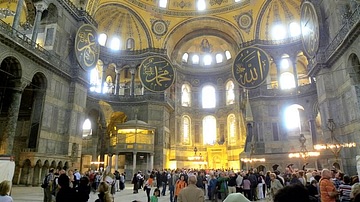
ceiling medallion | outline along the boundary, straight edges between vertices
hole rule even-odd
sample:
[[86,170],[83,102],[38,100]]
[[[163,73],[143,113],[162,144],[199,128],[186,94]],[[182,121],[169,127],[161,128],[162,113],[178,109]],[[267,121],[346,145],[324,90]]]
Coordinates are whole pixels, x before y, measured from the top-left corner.
[[240,28],[246,31],[249,31],[251,26],[252,26],[253,22],[252,16],[251,12],[247,12],[247,13],[240,14],[239,16],[235,16],[236,19],[237,17],[237,21]]
[[167,31],[169,22],[166,22],[162,20],[156,20],[152,19],[151,21],[152,25],[152,31],[155,35],[160,37],[165,35]]

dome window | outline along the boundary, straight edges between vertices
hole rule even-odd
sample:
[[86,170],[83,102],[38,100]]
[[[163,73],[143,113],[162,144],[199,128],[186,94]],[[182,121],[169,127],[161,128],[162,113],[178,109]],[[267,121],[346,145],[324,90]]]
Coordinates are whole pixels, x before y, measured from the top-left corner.
[[103,33],[99,35],[98,40],[99,45],[104,46],[105,46],[107,38],[107,35],[104,33]]
[[188,61],[189,54],[188,53],[184,53],[182,57],[182,62],[187,63]]
[[197,3],[197,9],[200,11],[202,11],[206,9],[206,5],[205,0],[198,0]]
[[205,55],[203,58],[204,65],[207,66],[212,64],[212,56],[210,55]]
[[126,49],[129,50],[134,50],[135,46],[135,40],[132,38],[128,38],[126,44]]
[[167,2],[168,4],[167,0],[159,0],[159,6],[162,8],[166,8],[167,6]]
[[230,51],[226,50],[228,51],[225,51],[225,55],[227,60],[231,59],[231,55]]
[[277,24],[279,25],[275,25],[272,29],[272,36],[273,40],[279,40],[284,39],[287,35],[285,28],[284,29],[283,25]]
[[223,62],[223,55],[219,53],[217,54],[216,55],[216,63],[220,63]]
[[111,48],[113,50],[120,50],[120,39],[116,37],[114,37],[111,41],[110,49]]
[[197,55],[193,55],[192,58],[192,63],[195,64],[199,64],[199,56]]

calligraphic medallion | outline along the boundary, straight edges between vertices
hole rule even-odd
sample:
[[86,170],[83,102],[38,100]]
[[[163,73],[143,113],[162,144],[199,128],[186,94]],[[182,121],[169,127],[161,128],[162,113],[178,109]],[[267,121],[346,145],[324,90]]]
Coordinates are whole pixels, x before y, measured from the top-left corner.
[[242,49],[237,55],[234,61],[232,71],[234,78],[238,83],[238,84],[244,88],[255,88],[260,86],[266,79],[268,75],[270,65],[268,56],[265,51],[259,48],[253,47],[247,47],[249,48]]
[[154,92],[162,92],[169,88],[173,83],[175,78],[175,73],[174,69],[169,61],[163,57],[159,56],[153,56],[146,58],[141,64],[139,68],[139,74],[140,80],[143,86],[147,89]]
[[89,24],[84,24],[78,29],[75,40],[75,54],[78,62],[81,67],[85,70],[89,71],[93,69],[96,65],[98,61],[99,57],[100,50],[100,46],[97,39],[97,32],[96,28]]

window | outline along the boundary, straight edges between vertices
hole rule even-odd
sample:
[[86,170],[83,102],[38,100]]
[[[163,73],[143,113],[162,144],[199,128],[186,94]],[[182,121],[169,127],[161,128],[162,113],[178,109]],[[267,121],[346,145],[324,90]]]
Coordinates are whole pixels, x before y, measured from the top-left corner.
[[167,6],[167,0],[159,0],[159,6],[162,8],[166,8]]
[[298,23],[296,22],[292,22],[291,24],[290,22],[289,28],[290,32],[290,36],[293,37],[299,36],[301,31],[300,32],[300,27]]
[[231,55],[230,51],[225,51],[225,55],[227,60],[231,59]]
[[191,97],[190,92],[191,94],[190,86],[186,84],[182,85],[182,91],[181,102],[182,106],[189,107],[191,106]]
[[92,135],[92,132],[91,123],[89,119],[86,119],[83,124],[83,133],[82,137],[87,137]]
[[283,69],[285,70],[289,68],[289,59],[285,58],[284,57],[281,61],[281,65],[280,63],[281,69]]
[[207,85],[209,86],[204,86],[202,89],[202,107],[205,108],[214,108],[216,105],[216,99],[215,88],[213,86]]
[[234,87],[234,83],[232,81],[228,81],[226,85],[226,103],[227,105],[234,104],[235,100]]
[[193,55],[192,58],[192,63],[195,64],[199,64],[199,56],[197,55]]
[[280,75],[280,85],[281,89],[288,89],[295,88],[295,82],[294,75],[292,73],[288,72],[285,72]]
[[217,133],[216,135],[217,128],[216,123],[216,118],[213,116],[207,116],[203,118],[203,142],[204,144],[208,144],[212,145],[215,144],[216,140]]
[[132,38],[128,38],[126,44],[126,49],[129,50],[134,50],[135,46],[135,40]]
[[183,125],[183,136],[182,140],[183,144],[190,144],[190,130],[191,132],[190,128],[191,124],[190,123],[190,118],[187,116],[183,116],[183,121],[182,119]]
[[210,55],[205,55],[203,58],[204,65],[211,65],[212,61],[212,56]]
[[236,123],[235,116],[234,114],[230,114],[227,119],[228,131],[228,143],[229,145],[233,145],[236,144]]
[[104,46],[105,46],[107,38],[107,35],[104,33],[103,33],[99,35],[98,40],[99,45]]
[[116,37],[114,37],[111,41],[110,48],[113,50],[120,50],[120,39]]
[[206,9],[206,4],[205,0],[198,0],[197,3],[197,9],[200,11],[202,11]]
[[182,62],[183,62],[187,63],[188,61],[189,54],[188,53],[184,53],[182,57]]
[[299,132],[301,132],[301,122],[300,115],[299,111],[305,109],[303,107],[297,104],[295,104],[290,106],[285,109],[284,116],[285,124],[286,128],[290,130],[299,129]]
[[216,58],[216,63],[220,63],[223,62],[223,55],[219,53],[217,55],[216,53],[216,57],[215,60]]
[[275,40],[279,40],[283,39],[287,36],[286,29],[280,24],[276,25],[272,28],[272,39]]

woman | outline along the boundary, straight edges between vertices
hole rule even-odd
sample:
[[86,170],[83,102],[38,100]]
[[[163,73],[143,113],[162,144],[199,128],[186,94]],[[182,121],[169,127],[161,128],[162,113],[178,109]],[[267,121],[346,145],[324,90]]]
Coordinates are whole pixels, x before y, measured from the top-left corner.
[[109,191],[109,186],[107,182],[101,182],[99,185],[98,189],[99,193],[98,195],[98,199],[95,200],[95,202],[112,202],[112,197]]
[[13,200],[11,196],[9,196],[10,189],[11,185],[10,181],[6,180],[5,180],[0,183],[0,202],[13,202]]
[[160,195],[160,191],[157,187],[154,191],[153,196],[151,196],[150,201],[151,202],[158,202],[158,198]]
[[181,190],[187,186],[187,182],[186,184],[184,175],[182,175],[181,174],[180,179],[178,179],[176,183],[175,194],[174,201],[177,202],[177,198]]
[[144,192],[145,190],[147,195],[148,201],[149,202],[150,202],[150,194],[151,188],[153,185],[153,179],[154,181],[153,176],[151,173],[150,177],[146,180],[144,187]]
[[258,179],[258,183],[257,188],[258,188],[257,195],[258,195],[257,197],[258,199],[262,199],[265,198],[264,195],[264,190],[263,188],[265,184],[265,181],[262,171],[260,171]]
[[270,176],[271,181],[270,185],[271,184],[270,188],[271,198],[274,198],[274,196],[282,187],[283,189],[283,186],[277,178],[276,180],[276,175],[275,173],[271,173]]

